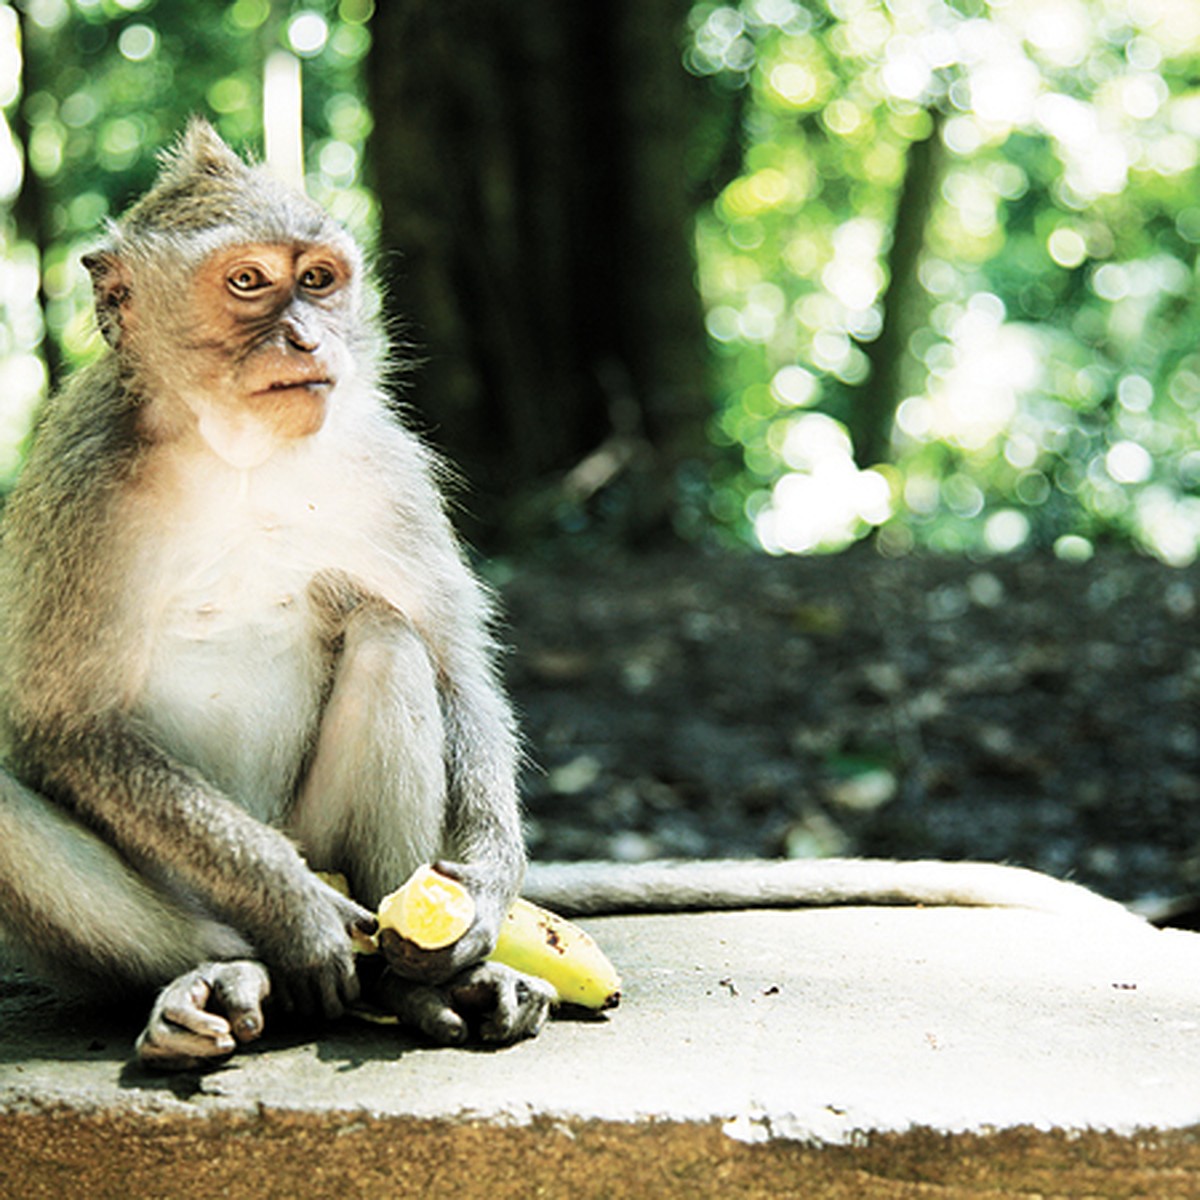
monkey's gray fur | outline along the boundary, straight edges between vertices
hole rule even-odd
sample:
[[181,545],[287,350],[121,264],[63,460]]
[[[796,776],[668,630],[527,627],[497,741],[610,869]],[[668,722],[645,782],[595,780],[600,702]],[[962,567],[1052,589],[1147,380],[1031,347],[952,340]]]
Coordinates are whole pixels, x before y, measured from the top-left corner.
[[[429,958],[419,986],[439,987],[485,956],[522,875],[513,717],[496,677],[488,598],[465,564],[445,516],[431,456],[393,416],[380,388],[383,341],[357,247],[317,206],[236,157],[204,122],[195,122],[167,157],[155,187],[109,230],[109,243],[87,258],[108,349],[44,407],[27,465],[4,513],[0,563],[0,728],[7,771],[0,775],[0,921],[8,944],[73,986],[124,993],[182,982],[158,1020],[163,1061],[190,1061],[191,1038],[208,1036],[204,1017],[187,1011],[193,991],[218,1009],[231,972],[209,970],[209,961],[261,962],[276,999],[303,1012],[336,1014],[359,993],[350,930],[371,925],[371,909],[421,861],[448,859],[475,895],[480,919],[461,945]],[[492,1033],[502,1039],[533,1031],[546,1011],[540,996],[531,1015]],[[342,871],[358,903],[343,899],[313,872]],[[445,1032],[444,1000],[432,1001],[430,1024]],[[258,987],[262,968],[247,968],[239,986]]]

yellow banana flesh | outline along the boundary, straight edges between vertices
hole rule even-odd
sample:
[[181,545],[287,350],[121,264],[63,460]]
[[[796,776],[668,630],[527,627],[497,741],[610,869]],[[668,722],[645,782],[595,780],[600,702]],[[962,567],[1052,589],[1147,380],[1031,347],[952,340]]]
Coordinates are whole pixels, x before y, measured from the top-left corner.
[[392,928],[424,950],[442,949],[458,941],[469,929],[475,917],[475,906],[471,895],[461,883],[437,872],[430,864],[419,867],[402,886],[382,900],[378,911],[378,920],[381,928]]
[[[554,987],[561,1003],[599,1010],[615,1007],[620,999],[621,977],[595,941],[579,926],[520,897],[509,910],[490,959],[546,981]],[[422,866],[401,887],[382,900],[378,914],[380,928],[390,928],[425,949],[438,949],[457,941],[470,926],[474,916],[474,904],[464,885],[439,873],[429,866]]]

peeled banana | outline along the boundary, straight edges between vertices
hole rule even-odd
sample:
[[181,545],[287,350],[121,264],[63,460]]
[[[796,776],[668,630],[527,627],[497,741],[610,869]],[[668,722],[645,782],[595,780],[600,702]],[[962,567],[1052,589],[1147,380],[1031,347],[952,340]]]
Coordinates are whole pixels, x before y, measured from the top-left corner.
[[[490,959],[545,980],[557,990],[559,1002],[599,1010],[615,1007],[620,999],[621,978],[593,939],[580,927],[520,897],[515,901],[502,924],[497,945]],[[468,930],[474,917],[474,904],[465,886],[426,865],[418,869],[403,886],[382,900],[378,914],[380,928],[390,928],[424,949],[438,949],[454,943]]]
[[384,898],[377,912],[380,928],[392,928],[424,950],[436,950],[452,945],[466,933],[474,920],[475,908],[471,895],[461,883],[438,872],[429,864],[418,868],[401,887]]

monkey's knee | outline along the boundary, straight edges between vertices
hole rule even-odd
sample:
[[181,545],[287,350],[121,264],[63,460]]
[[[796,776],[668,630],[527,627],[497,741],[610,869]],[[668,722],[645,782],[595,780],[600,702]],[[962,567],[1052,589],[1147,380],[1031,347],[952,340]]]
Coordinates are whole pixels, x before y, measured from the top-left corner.
[[353,678],[357,688],[401,693],[409,706],[436,709],[437,684],[435,668],[424,639],[406,618],[390,609],[380,611],[371,605],[355,613],[347,627],[340,673]]

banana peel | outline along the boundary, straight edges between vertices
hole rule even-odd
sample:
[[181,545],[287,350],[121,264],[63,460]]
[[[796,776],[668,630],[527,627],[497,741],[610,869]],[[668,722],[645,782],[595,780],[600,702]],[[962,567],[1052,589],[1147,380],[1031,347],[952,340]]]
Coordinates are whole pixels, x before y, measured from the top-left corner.
[[560,1003],[601,1011],[616,1007],[620,1001],[621,979],[615,968],[591,936],[573,922],[519,897],[512,905],[501,927],[496,947],[490,958],[524,973],[542,978],[555,988]]
[[[620,1001],[621,981],[618,972],[591,936],[574,923],[522,898],[515,900],[502,924],[496,947],[489,959],[542,979],[554,986],[560,1003],[597,1011],[614,1008]],[[462,884],[427,865],[418,868],[406,883],[381,901],[378,912],[379,928],[389,928],[428,951],[451,945],[466,933],[474,918],[474,904],[468,891]],[[364,936],[355,946],[363,952],[376,951],[375,941]],[[337,888],[340,881],[326,874],[325,880]],[[340,890],[346,891],[343,878]]]

